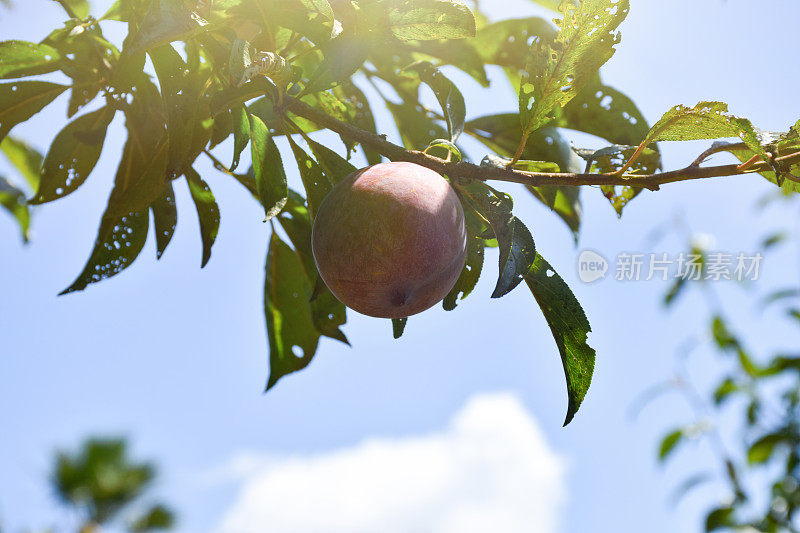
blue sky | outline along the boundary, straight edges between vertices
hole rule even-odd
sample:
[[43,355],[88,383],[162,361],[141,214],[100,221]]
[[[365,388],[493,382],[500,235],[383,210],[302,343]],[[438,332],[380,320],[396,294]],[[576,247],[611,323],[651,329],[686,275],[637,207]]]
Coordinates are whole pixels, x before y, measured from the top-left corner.
[[[200,271],[201,252],[196,218],[185,184],[178,185],[179,225],[171,247],[157,264],[152,241],[128,271],[81,293],[56,298],[82,268],[93,242],[124,138],[120,119],[112,125],[102,159],[89,181],[73,195],[35,211],[33,242],[24,247],[10,218],[1,215],[0,298],[0,519],[11,532],[63,523],[72,518],[58,507],[46,483],[53,451],[92,435],[130,435],[136,456],[157,460],[162,470],[155,492],[180,511],[180,532],[224,531],[235,512],[248,513],[247,499],[267,493],[288,471],[302,496],[304,487],[328,486],[297,514],[329,513],[332,522],[346,505],[325,505],[354,499],[378,514],[377,523],[402,524],[412,508],[423,520],[438,513],[414,507],[414,495],[424,487],[442,486],[429,500],[443,503],[436,509],[486,508],[486,513],[541,519],[539,531],[572,533],[591,531],[698,531],[701,510],[727,496],[721,485],[706,487],[676,508],[669,505],[671,490],[689,473],[715,465],[705,444],[690,445],[665,469],[654,462],[658,437],[691,414],[679,398],[668,398],[651,405],[634,421],[628,412],[644,388],[669,378],[675,367],[674,351],[686,337],[704,331],[704,301],[691,293],[668,315],[659,304],[667,283],[603,281],[587,286],[576,277],[577,251],[590,247],[611,258],[624,251],[679,253],[686,248],[685,238],[674,231],[655,245],[648,236],[684,217],[693,231],[715,235],[719,250],[750,252],[770,229],[794,227],[796,208],[780,205],[758,213],[753,204],[773,188],[756,176],[676,184],[636,199],[620,222],[598,190],[584,190],[584,227],[577,249],[563,223],[515,186],[497,185],[515,195],[517,212],[532,231],[538,248],[573,288],[592,323],[597,362],[592,389],[573,424],[562,429],[567,400],[558,352],[531,295],[522,287],[502,300],[490,300],[497,256],[491,253],[476,293],[449,314],[437,308],[410,320],[404,338],[392,341],[390,323],[350,313],[346,331],[353,349],[324,340],[313,364],[263,396],[267,354],[262,302],[264,260],[269,229],[248,193],[203,162],[198,169],[214,190],[222,212],[221,231],[209,266]],[[796,63],[786,59],[794,44],[800,7],[794,0],[677,0],[670,2],[633,0],[618,52],[603,71],[605,81],[633,97],[651,123],[674,104],[719,99],[763,129],[784,130],[800,117]],[[733,323],[747,327],[752,346],[792,348],[799,339],[787,337],[774,315],[762,315],[747,290],[721,283],[717,288]],[[39,39],[64,18],[55,2],[28,0],[0,14],[1,39]],[[516,97],[495,72],[496,87],[487,93],[465,77],[455,76],[466,95],[469,117],[516,109]],[[66,96],[13,133],[44,150],[65,121]],[[797,282],[797,250],[790,249],[767,256],[758,290]],[[529,1],[482,2],[495,19],[545,12]],[[720,372],[719,361],[701,348],[689,362],[701,388]],[[706,143],[662,146],[667,168],[687,163]],[[510,510],[499,504],[510,484],[529,498]],[[465,451],[459,460],[430,452],[442,445]],[[496,455],[518,458],[523,482]],[[464,495],[454,488],[453,479],[484,490]],[[443,463],[436,457],[447,457],[451,475],[431,473]],[[316,531],[313,525],[293,525],[284,531]],[[406,477],[389,467],[407,463]],[[0,174],[12,174],[5,161],[0,161]],[[94,0],[96,13],[111,2]],[[468,142],[474,159],[485,154]],[[318,138],[340,147],[334,135]],[[227,157],[231,146],[223,145],[217,152]],[[392,479],[391,490],[379,482]]]

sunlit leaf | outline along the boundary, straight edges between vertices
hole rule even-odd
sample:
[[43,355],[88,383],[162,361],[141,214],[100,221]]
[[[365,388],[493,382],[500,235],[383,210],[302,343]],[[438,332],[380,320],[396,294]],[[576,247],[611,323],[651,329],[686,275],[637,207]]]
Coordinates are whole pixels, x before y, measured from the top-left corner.
[[776,447],[777,446],[786,440],[786,435],[779,433],[771,433],[760,438],[749,447],[747,454],[747,459],[750,464],[762,464],[767,462],[772,456]]
[[177,225],[178,216],[174,191],[172,184],[168,183],[163,194],[151,206],[156,242],[156,258],[160,259],[171,241]]
[[23,141],[15,138],[11,136],[7,136],[0,144],[0,149],[12,165],[18,170],[20,174],[34,191],[39,185],[42,168],[42,155],[35,149]]
[[24,243],[28,241],[30,224],[30,214],[29,209],[25,200],[25,193],[16,187],[10,184],[4,177],[0,176],[0,204],[11,216],[15,218],[20,228]]
[[286,177],[280,153],[268,129],[261,119],[253,115],[249,115],[253,169],[260,201],[264,207],[267,220],[278,214],[286,203],[288,194]]
[[67,86],[43,81],[21,81],[10,83],[0,84],[0,142],[4,139],[10,130],[19,123],[26,121],[43,109],[68,88]]
[[629,10],[629,0],[584,0],[577,6],[564,3],[560,8],[564,17],[557,22],[559,30],[555,41],[540,40],[531,46],[531,55],[519,90],[520,118],[524,131],[529,132],[536,130],[550,121],[554,110],[565,105],[593,80],[598,69],[611,58],[620,39],[616,29],[625,18]]
[[420,79],[432,89],[442,109],[447,124],[450,142],[455,142],[464,130],[466,111],[464,98],[456,85],[430,63],[422,62],[413,66],[414,70],[419,73]]
[[564,281],[552,268],[547,261],[537,254],[537,258],[531,271],[525,279],[539,305],[552,332],[560,353],[567,382],[569,404],[565,424],[569,424],[577,412],[590,386],[595,362],[595,350],[589,346],[587,340],[591,327],[580,304]]
[[310,212],[312,219],[315,217],[320,204],[330,191],[333,186],[320,165],[313,159],[288,136],[289,142],[295,156],[299,171],[307,196]]
[[9,79],[44,74],[58,70],[61,59],[61,53],[51,46],[23,41],[12,40],[0,42],[0,79]]
[[102,218],[93,250],[83,270],[74,282],[66,289],[59,294],[62,295],[85,289],[89,284],[98,282],[116,275],[133,263],[141,251],[146,241],[149,227],[149,212],[146,207],[141,211],[118,216],[108,208]]
[[297,254],[273,232],[270,242],[267,258],[264,304],[269,342],[270,360],[270,372],[267,389],[271,389],[282,377],[305,368],[311,361],[315,354],[318,346],[320,335],[315,328],[308,303],[313,290],[303,271],[303,265]]
[[219,230],[220,222],[220,211],[212,192],[207,184],[193,168],[187,168],[185,174],[191,195],[198,214],[203,251],[202,256],[201,268],[205,267],[210,259],[213,245],[216,239]]
[[475,36],[476,32],[475,18],[469,8],[459,0],[398,0],[388,13],[390,30],[395,37],[402,40],[429,40],[466,38]]
[[32,203],[40,204],[58,199],[68,195],[80,187],[89,176],[99,159],[105,140],[107,129],[115,114],[115,110],[110,107],[104,107],[99,110],[84,115],[76,119],[61,130],[52,143],[43,164],[41,182]]

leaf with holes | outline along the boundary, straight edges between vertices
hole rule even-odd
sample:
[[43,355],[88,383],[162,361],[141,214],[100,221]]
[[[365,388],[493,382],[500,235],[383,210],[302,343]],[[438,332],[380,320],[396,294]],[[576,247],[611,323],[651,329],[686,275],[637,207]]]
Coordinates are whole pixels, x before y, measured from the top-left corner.
[[18,124],[26,121],[43,109],[68,88],[67,86],[43,81],[22,81],[12,83],[0,84],[0,142],[4,139],[11,129]]
[[151,205],[151,209],[153,216],[154,230],[156,234],[156,258],[160,259],[171,241],[177,225],[178,216],[174,191],[172,184],[168,183],[163,194]]
[[456,39],[474,37],[476,33],[476,26],[475,17],[467,6],[459,0],[397,0],[389,11],[388,15],[390,31],[394,36],[403,41],[414,40],[425,40]]
[[260,201],[264,207],[267,221],[278,214],[286,203],[288,194],[287,181],[280,153],[266,125],[257,116],[249,115],[252,160],[255,179]]
[[641,145],[646,146],[654,142],[665,141],[680,141],[731,138],[738,137],[746,144],[748,148],[766,160],[769,156],[763,147],[756,131],[751,122],[747,119],[736,117],[728,113],[728,105],[721,102],[701,102],[692,108],[681,105],[675,106],[653,125]]
[[0,144],[0,149],[9,161],[19,172],[29,185],[34,191],[39,185],[43,159],[41,154],[35,149],[23,141],[10,136],[7,136]]
[[470,202],[472,206],[491,226],[500,248],[499,261],[499,278],[491,298],[499,298],[506,295],[519,285],[528,273],[533,265],[536,258],[535,244],[531,235],[527,228],[519,219],[512,214],[513,204],[509,195],[497,191],[482,183],[474,183],[466,186],[459,186],[460,194]]
[[519,103],[521,123],[525,132],[534,131],[550,121],[554,110],[565,105],[577,95],[596,75],[597,70],[613,56],[616,46],[620,41],[620,36],[615,30],[625,18],[629,10],[629,0],[583,0],[577,7],[564,2],[560,8],[563,18],[556,21],[559,31],[554,41],[541,40],[531,45],[531,55],[525,70],[519,90]]
[[554,337],[560,353],[567,382],[569,402],[565,425],[569,424],[577,412],[590,386],[595,362],[595,350],[590,347],[587,342],[591,327],[581,306],[570,289],[560,276],[555,272],[546,260],[537,254],[534,266],[525,279],[542,311]]
[[513,87],[519,87],[526,66],[530,56],[530,45],[537,41],[552,42],[555,38],[557,32],[553,25],[546,19],[535,17],[528,18],[504,20],[480,28],[474,41],[476,50],[485,63],[499,65],[503,67]]
[[192,167],[186,169],[185,174],[191,195],[197,211],[199,221],[202,244],[202,257],[201,268],[205,267],[210,259],[213,246],[219,230],[220,222],[220,211],[212,192],[207,184]]
[[268,391],[284,376],[303,369],[310,363],[316,352],[320,336],[314,325],[308,301],[312,294],[312,288],[304,274],[302,262],[296,253],[274,233],[270,240],[267,258],[264,303],[269,345],[270,374],[267,386]]
[[36,194],[31,203],[38,204],[49,202],[64,197],[78,189],[87,179],[99,160],[105,140],[107,129],[115,114],[115,110],[109,106],[79,117],[62,129],[52,143],[43,164],[41,181]]
[[6,79],[45,74],[58,70],[62,58],[60,52],[51,46],[23,41],[12,40],[0,42],[0,79]]
[[140,253],[146,241],[149,227],[149,212],[146,208],[138,212],[129,213],[119,216],[113,213],[110,204],[102,218],[93,250],[82,272],[70,286],[58,295],[62,295],[85,289],[89,285],[115,276],[133,263]]
[[0,204],[11,216],[15,218],[20,228],[23,240],[26,244],[29,238],[30,220],[30,213],[25,198],[24,192],[9,183],[4,177],[0,176]]

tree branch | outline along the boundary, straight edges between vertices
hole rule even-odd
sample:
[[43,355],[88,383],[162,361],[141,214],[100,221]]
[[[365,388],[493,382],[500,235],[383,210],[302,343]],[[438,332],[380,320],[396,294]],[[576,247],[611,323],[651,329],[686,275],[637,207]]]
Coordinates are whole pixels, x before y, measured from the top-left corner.
[[[388,141],[385,135],[378,135],[341,121],[292,97],[287,96],[283,104],[286,109],[321,126],[377,151],[390,160],[416,163],[452,178],[462,178],[478,180],[494,180],[518,183],[530,186],[578,186],[593,185],[639,187],[657,191],[661,185],[676,182],[748,174],[773,170],[766,162],[757,163],[748,168],[741,169],[740,165],[734,164],[706,167],[700,167],[694,164],[679,170],[654,174],[623,174],[553,173],[531,172],[472,164],[467,162],[451,162],[414,150],[409,150]],[[773,159],[774,163],[789,165],[800,163],[800,151]]]

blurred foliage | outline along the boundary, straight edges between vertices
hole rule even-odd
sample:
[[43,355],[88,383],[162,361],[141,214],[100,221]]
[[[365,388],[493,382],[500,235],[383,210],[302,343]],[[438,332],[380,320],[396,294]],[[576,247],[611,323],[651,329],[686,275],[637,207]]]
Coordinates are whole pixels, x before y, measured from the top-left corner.
[[[222,220],[210,177],[199,173],[198,158],[208,157],[223,175],[243,185],[264,208],[264,218],[284,228],[291,242],[270,237],[265,292],[265,311],[270,351],[269,385],[311,363],[323,335],[345,342],[346,312],[318,277],[308,245],[316,207],[330,188],[356,169],[350,160],[357,150],[371,165],[383,160],[375,145],[360,147],[347,128],[334,128],[342,140],[344,154],[311,138],[326,125],[342,124],[377,137],[376,115],[390,116],[405,148],[528,171],[650,174],[662,168],[656,141],[738,138],[726,149],[739,159],[768,161],[767,178],[788,190],[796,188],[797,165],[779,164],[779,157],[800,149],[797,126],[785,133],[765,135],[746,120],[730,115],[724,104],[711,102],[673,108],[651,129],[632,99],[600,78],[599,68],[612,57],[620,39],[617,29],[629,11],[629,0],[535,1],[557,11],[555,23],[536,17],[490,22],[479,1],[471,8],[461,0],[117,0],[105,14],[93,13],[87,0],[63,0],[49,5],[64,8],[64,22],[40,41],[0,41],[0,90],[0,136],[6,156],[19,173],[0,180],[0,203],[18,222],[24,239],[28,239],[32,206],[66,198],[86,182],[103,152],[108,128],[116,119],[128,134],[93,249],[82,272],[63,293],[78,291],[122,272],[138,258],[151,230],[156,232],[157,258],[166,252],[178,221],[173,182],[186,179],[200,224],[203,267],[210,261]],[[478,183],[457,183],[470,225],[470,258],[453,293],[442,302],[447,311],[472,292],[482,269],[484,248],[497,244],[501,255],[495,297],[503,296],[526,281],[551,328],[562,359],[568,385],[570,421],[586,394],[594,365],[594,352],[587,342],[590,326],[577,300],[558,276],[540,276],[541,265],[554,272],[536,249],[533,234],[512,209],[511,196]],[[482,87],[490,87],[489,70],[497,65],[520,96],[505,114],[475,117],[456,80],[459,71]],[[64,102],[69,120],[43,155],[8,133],[54,102]],[[577,240],[583,215],[579,188],[570,186],[529,186],[528,192],[564,220]],[[287,136],[305,191],[291,191],[276,140]],[[618,214],[641,190],[632,178],[630,186],[600,188]],[[570,134],[584,132],[610,144],[604,151],[572,149]],[[122,43],[111,43],[102,32],[109,21],[125,22],[128,32]],[[463,133],[477,140],[493,153],[469,155],[458,143]],[[248,144],[253,166],[244,172],[237,167]],[[285,299],[286,285],[309,299]],[[224,140],[232,139],[231,154],[219,155]]]
[[[727,488],[727,494],[707,514],[704,521],[706,531],[755,531],[772,533],[800,531],[798,512],[800,508],[800,354],[791,351],[766,354],[754,352],[745,342],[749,326],[737,330],[730,321],[707,280],[712,269],[714,253],[696,242],[690,246],[689,256],[698,257],[699,275],[679,279],[666,294],[664,302],[667,307],[673,307],[683,293],[694,288],[708,301],[707,332],[703,343],[692,342],[680,352],[681,369],[665,388],[660,386],[653,390],[673,390],[683,395],[694,410],[695,419],[667,432],[659,444],[658,459],[664,461],[681,451],[687,441],[706,439],[718,462],[716,474],[703,471],[692,475],[681,484],[676,493],[679,498],[701,484],[717,483]],[[783,319],[769,319],[772,327],[778,327],[788,335],[796,335],[800,322],[800,288],[788,287],[760,297],[754,292],[753,297],[762,301],[757,307],[762,311],[779,306]],[[685,363],[686,358],[702,344],[717,353],[723,371],[706,395],[694,385]],[[767,254],[771,249],[787,244],[787,232],[766,236],[760,253]],[[754,321],[749,328],[759,327]]]
[[93,531],[102,526],[109,526],[119,523],[121,514],[130,515],[124,520],[129,531],[138,533],[171,529],[174,525],[174,516],[171,510],[159,503],[143,507],[140,503],[141,497],[151,487],[156,476],[155,466],[150,463],[136,463],[129,457],[127,441],[119,439],[91,439],[84,442],[78,451],[71,453],[62,451],[57,454],[52,475],[52,482],[57,494],[64,504],[75,509],[81,517],[83,524],[80,529],[83,533]]

